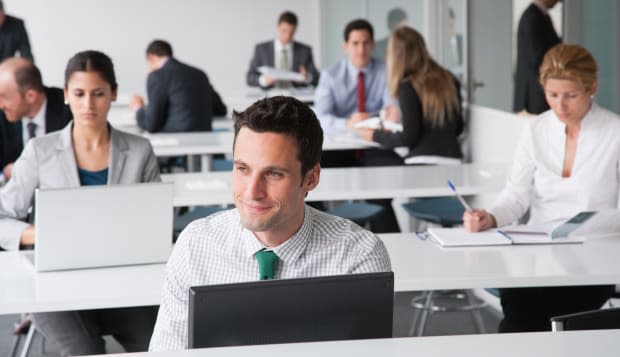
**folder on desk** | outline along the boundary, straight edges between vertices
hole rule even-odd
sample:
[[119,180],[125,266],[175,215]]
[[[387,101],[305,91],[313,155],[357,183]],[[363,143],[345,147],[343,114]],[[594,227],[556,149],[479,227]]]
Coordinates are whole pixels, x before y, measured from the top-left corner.
[[510,245],[533,244],[553,244],[582,243],[584,240],[583,236],[570,236],[558,238],[553,238],[547,234],[529,232],[527,233],[512,231],[507,232],[503,230],[493,229],[481,232],[472,233],[468,232],[463,228],[429,228],[428,232],[433,240],[444,247],[482,246],[491,245]]
[[444,247],[482,246],[493,245],[511,245],[512,243],[511,239],[496,230],[490,230],[473,233],[467,231],[463,228],[429,228],[428,231],[432,240]]
[[[559,223],[555,222],[551,222],[547,224],[533,225],[520,225],[510,226],[499,229],[493,229],[481,232],[473,233],[468,232],[463,228],[430,228],[428,231],[434,241],[445,247],[460,246],[499,245],[524,244],[552,244],[583,243],[585,235],[591,235],[598,232],[583,224],[598,213],[595,211],[583,211],[567,220]],[[619,212],[615,211],[605,216],[607,221],[611,220],[606,216],[617,217]]]

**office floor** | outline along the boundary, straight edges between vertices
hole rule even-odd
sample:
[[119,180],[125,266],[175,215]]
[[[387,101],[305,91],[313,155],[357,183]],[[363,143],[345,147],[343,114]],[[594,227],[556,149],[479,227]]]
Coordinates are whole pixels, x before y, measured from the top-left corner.
[[[468,334],[475,333],[474,325],[471,318],[471,314],[459,312],[460,313],[453,312],[449,313],[438,313],[429,318],[425,335],[437,335]],[[415,293],[397,293],[395,298],[394,313],[394,328],[393,332],[395,337],[407,336],[409,331],[414,312],[410,305],[410,299],[418,294]],[[14,322],[17,321],[18,315],[2,315],[0,318],[0,356],[4,356],[8,354],[13,343],[13,338],[12,331]],[[51,343],[47,341],[44,345],[45,351],[42,351],[41,335],[35,335],[29,357],[50,356],[54,356],[58,355],[57,348]],[[496,332],[500,317],[493,308],[488,307],[482,311],[482,315],[485,327],[488,332]],[[123,352],[122,348],[111,338],[106,337],[108,352]]]

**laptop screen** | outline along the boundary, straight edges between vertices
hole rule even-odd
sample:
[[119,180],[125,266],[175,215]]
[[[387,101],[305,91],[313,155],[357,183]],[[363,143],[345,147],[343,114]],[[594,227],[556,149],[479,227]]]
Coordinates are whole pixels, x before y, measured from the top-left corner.
[[144,184],[90,186],[74,188],[50,189],[38,189],[35,193],[35,267],[40,271],[162,262],[166,262],[172,247],[173,185],[169,183],[146,183]]

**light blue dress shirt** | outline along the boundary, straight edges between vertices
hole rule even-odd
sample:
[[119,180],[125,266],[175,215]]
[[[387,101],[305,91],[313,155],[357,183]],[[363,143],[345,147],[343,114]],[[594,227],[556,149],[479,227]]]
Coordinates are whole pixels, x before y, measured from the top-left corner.
[[[314,108],[324,131],[331,131],[345,128],[346,120],[357,111],[357,79],[359,70],[348,59],[344,59],[322,71],[315,93]],[[387,88],[385,62],[372,58],[368,66],[362,69],[365,75],[365,103],[366,111],[372,116],[377,116],[380,110],[394,102]]]

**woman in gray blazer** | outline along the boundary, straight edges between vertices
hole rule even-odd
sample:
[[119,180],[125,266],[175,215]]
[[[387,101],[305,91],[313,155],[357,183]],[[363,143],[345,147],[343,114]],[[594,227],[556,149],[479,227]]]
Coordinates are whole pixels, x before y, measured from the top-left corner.
[[[54,188],[104,184],[121,184],[160,181],[159,170],[150,142],[146,139],[119,131],[111,127],[107,121],[108,111],[117,94],[117,86],[112,61],[105,54],[95,51],[83,51],[70,58],[65,71],[65,98],[71,109],[73,120],[62,130],[29,141],[20,157],[15,163],[12,178],[0,192],[0,247],[9,250],[15,250],[22,246],[35,244],[34,226],[25,222],[36,188]],[[34,314],[35,325],[48,339],[52,339],[60,346],[62,355],[72,355],[106,353],[101,334],[113,334],[128,351],[146,350],[156,315],[156,307],[115,309]]]

